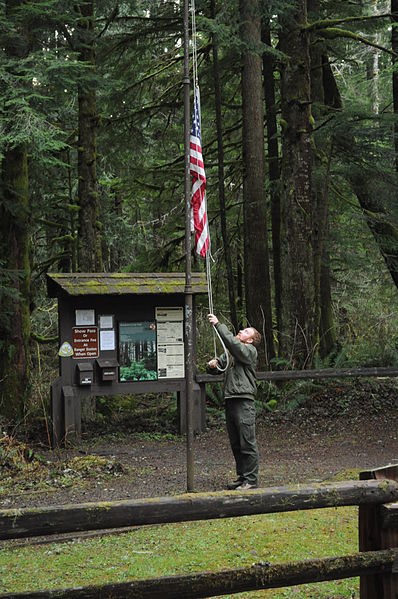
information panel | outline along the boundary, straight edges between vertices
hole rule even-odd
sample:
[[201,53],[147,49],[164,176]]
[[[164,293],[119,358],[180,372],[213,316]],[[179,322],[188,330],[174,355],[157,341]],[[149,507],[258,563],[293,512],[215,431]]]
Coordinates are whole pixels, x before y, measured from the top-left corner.
[[177,307],[169,307],[165,308],[156,308],[157,334],[157,357],[158,379],[177,378],[184,378],[185,372],[184,340],[183,319],[183,308]]
[[156,361],[156,327],[154,322],[148,321],[142,322],[131,322],[119,323],[119,352],[120,374],[120,381],[132,381],[157,380]]
[[99,356],[98,333],[98,327],[72,327],[72,335],[73,357],[74,359],[89,358],[96,358]]

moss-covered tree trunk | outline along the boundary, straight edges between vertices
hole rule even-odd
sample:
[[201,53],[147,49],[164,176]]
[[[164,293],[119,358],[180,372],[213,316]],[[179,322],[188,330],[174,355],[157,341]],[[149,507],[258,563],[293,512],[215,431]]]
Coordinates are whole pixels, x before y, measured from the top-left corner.
[[[121,270],[122,255],[122,251],[121,242],[118,238],[111,246],[108,251],[109,251],[109,264],[111,272],[117,272]],[[122,219],[123,213],[122,196],[119,190],[115,190],[114,195],[114,200],[112,210],[115,219],[121,221]]]
[[79,213],[79,270],[89,272],[102,272],[102,252],[99,216],[99,201],[97,189],[96,156],[96,138],[98,119],[96,104],[95,73],[95,65],[94,0],[82,0],[74,6],[79,13],[79,19],[76,34],[80,60],[88,66],[86,73],[82,77],[78,87],[78,183]]
[[[314,317],[314,343],[319,345],[319,351],[322,356],[328,355],[334,349],[336,338],[331,299],[330,274],[329,269],[330,263],[327,244],[329,216],[329,201],[328,184],[332,147],[322,147],[322,141],[315,136],[314,142],[318,149],[314,156],[314,167],[319,175],[313,179],[313,239],[314,261],[314,298],[315,302]],[[325,111],[325,97],[323,81],[323,60],[324,44],[318,39],[311,39],[310,47],[311,79],[310,87],[311,91],[311,105],[312,115],[315,121],[315,126]],[[321,18],[320,9],[320,0],[308,0],[308,10],[310,19],[314,21]],[[327,156],[326,164],[322,163],[325,156]]]
[[307,34],[303,31],[307,18],[306,0],[298,0],[281,21],[280,40],[281,50],[289,57],[282,70],[281,77],[282,159],[281,175],[282,187],[281,198],[282,210],[281,245],[282,283],[282,339],[284,356],[290,359],[296,367],[308,367],[312,361],[314,350],[314,310],[315,302],[314,279],[314,266],[312,240],[312,165],[313,159],[311,139],[310,82],[309,40]]
[[[268,176],[270,185],[271,207],[272,239],[272,255],[274,290],[277,335],[279,348],[281,346],[282,316],[281,293],[282,280],[281,269],[280,238],[281,215],[279,182],[280,174],[277,119],[276,117],[275,80],[274,76],[275,64],[274,57],[266,51],[263,56],[263,66],[264,94],[266,113],[266,123],[268,155]],[[263,0],[262,41],[269,46],[271,46],[270,20],[268,13],[266,0]]]
[[394,123],[394,136],[395,158],[395,168],[398,173],[398,71],[397,67],[398,45],[398,0],[391,0],[391,6],[392,22],[393,24],[392,29],[391,48],[395,55],[393,59],[392,86],[393,84],[393,108],[396,119]]
[[[326,356],[336,347],[337,341],[337,335],[332,304],[330,265],[330,258],[328,249],[326,244],[324,244],[321,263],[320,282],[320,297],[321,315],[319,335],[320,335],[320,351],[322,356]],[[322,72],[323,100],[326,106],[336,109],[340,109],[342,105],[341,98],[334,79],[327,56],[322,54]],[[325,230],[327,234],[329,226],[329,207],[325,215]],[[332,146],[328,149],[330,161],[332,158]],[[329,165],[326,176],[328,177]]]
[[240,31],[243,44],[242,63],[243,142],[243,164],[244,242],[245,295],[248,323],[264,334],[265,345],[260,348],[260,365],[265,358],[266,365],[274,355],[268,245],[267,214],[265,191],[264,113],[263,105],[260,12],[258,0],[240,0]]
[[[325,238],[326,213],[328,209],[326,203],[325,191],[322,179],[319,176],[312,179],[313,225],[314,281],[314,343],[318,344],[319,340],[319,331],[321,319],[321,305],[320,294],[322,255],[324,246]],[[311,113],[315,123],[322,116],[322,111],[321,107],[324,103],[324,99],[322,75],[322,45],[319,40],[315,40],[317,43],[310,44],[310,73]],[[307,0],[308,13],[313,20],[320,18],[319,11],[319,0]],[[317,151],[314,154],[314,162],[313,164],[314,172],[321,170],[321,152]],[[317,142],[316,135],[314,141]]]
[[[29,380],[30,297],[29,209],[27,152],[25,146],[19,145],[12,147],[6,147],[1,167],[0,240],[0,265],[4,270],[4,279],[0,296],[0,414],[8,419],[15,421],[21,418]],[[15,17],[23,1],[9,0],[6,3],[6,14],[14,26],[14,34],[6,39],[3,43],[10,61],[26,58],[28,51],[27,34],[23,22]],[[11,119],[12,115],[4,115]]]
[[[80,61],[85,63],[87,67],[86,73],[82,75],[78,88],[78,191],[79,213],[78,244],[78,264],[80,272],[101,272],[103,268],[101,233],[101,225],[99,221],[99,198],[97,188],[97,174],[96,170],[97,148],[97,133],[98,119],[96,103],[95,62],[95,0],[81,0],[74,5],[79,17],[76,35]],[[93,420],[95,416],[95,398],[87,398],[82,404],[82,416],[83,422]]]

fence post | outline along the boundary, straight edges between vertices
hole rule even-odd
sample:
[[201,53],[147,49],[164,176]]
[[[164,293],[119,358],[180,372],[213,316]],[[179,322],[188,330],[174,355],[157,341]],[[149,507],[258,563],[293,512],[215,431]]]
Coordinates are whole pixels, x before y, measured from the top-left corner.
[[[395,525],[394,518],[387,519],[382,511],[385,506],[379,505],[369,505],[363,504],[359,506],[359,550],[362,552],[398,547],[398,521]],[[395,599],[398,595],[398,568],[395,564],[390,574],[376,574],[360,576],[360,599]],[[398,464],[391,464],[387,466],[371,470],[360,472],[359,476],[360,480],[367,480],[374,479],[379,480],[386,479],[398,481]],[[398,514],[398,504],[388,504],[389,506],[396,505]],[[385,522],[383,526],[383,518]]]

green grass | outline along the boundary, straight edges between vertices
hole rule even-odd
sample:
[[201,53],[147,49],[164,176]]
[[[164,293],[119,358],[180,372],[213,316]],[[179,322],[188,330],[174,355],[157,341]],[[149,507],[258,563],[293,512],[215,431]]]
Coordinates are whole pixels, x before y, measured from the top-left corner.
[[[349,507],[256,516],[247,516],[227,519],[143,527],[122,535],[106,536],[84,541],[76,540],[68,543],[15,547],[4,547],[0,552],[0,589],[2,593],[34,591],[64,587],[102,584],[133,579],[192,573],[207,570],[215,571],[249,566],[260,561],[275,563],[354,553],[358,550],[357,508]],[[242,593],[234,596],[249,599],[257,597],[330,599],[358,597],[358,578],[275,590]]]

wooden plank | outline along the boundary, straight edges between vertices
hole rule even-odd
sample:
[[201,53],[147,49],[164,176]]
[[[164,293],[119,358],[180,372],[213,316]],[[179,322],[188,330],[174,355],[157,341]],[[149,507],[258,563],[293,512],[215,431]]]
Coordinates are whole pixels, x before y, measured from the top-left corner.
[[277,564],[259,563],[250,567],[169,577],[141,580],[131,580],[126,582],[95,586],[12,594],[1,594],[0,599],[103,599],[107,598],[120,599],[197,599],[241,592],[284,587],[346,578],[383,571],[391,571],[397,555],[396,550],[383,551],[329,558],[308,560],[299,562]]
[[398,500],[398,483],[394,481],[372,481],[349,481],[330,484],[318,484],[305,487],[300,486],[277,487],[247,491],[242,493],[235,491],[228,491],[209,493],[185,494],[173,497],[163,497],[147,499],[137,499],[108,502],[88,503],[62,506],[0,510],[0,539],[6,539],[64,533],[68,532],[104,529],[138,525],[213,519],[247,515],[362,504],[363,503],[379,504]]

